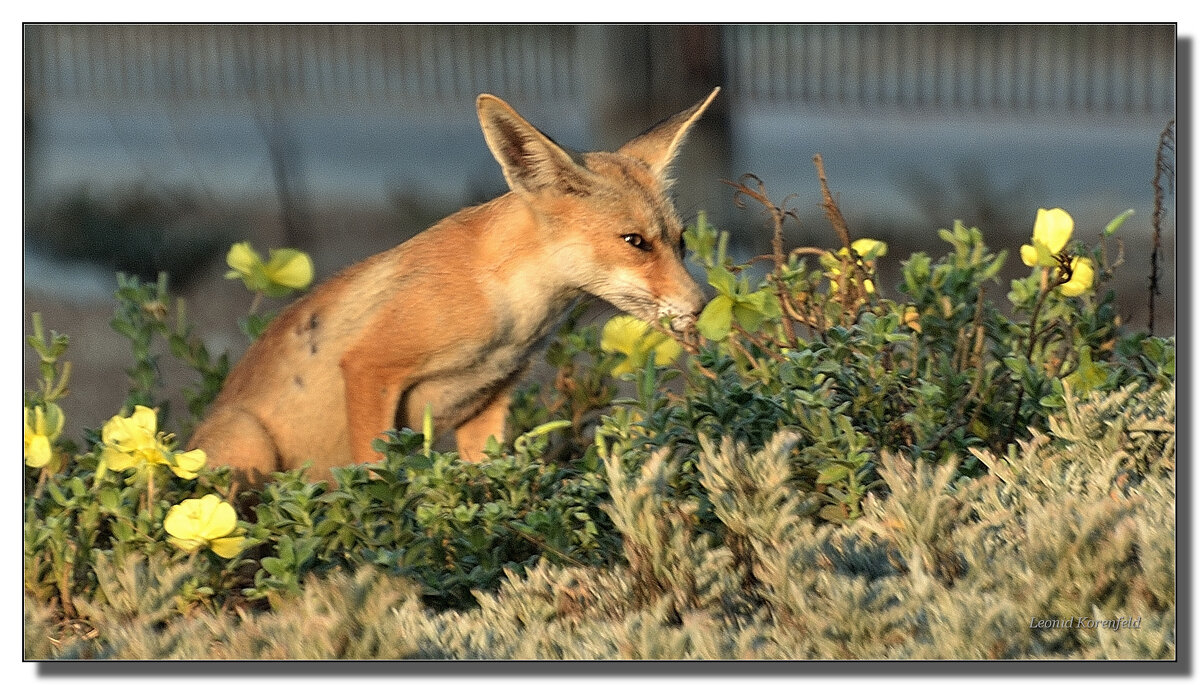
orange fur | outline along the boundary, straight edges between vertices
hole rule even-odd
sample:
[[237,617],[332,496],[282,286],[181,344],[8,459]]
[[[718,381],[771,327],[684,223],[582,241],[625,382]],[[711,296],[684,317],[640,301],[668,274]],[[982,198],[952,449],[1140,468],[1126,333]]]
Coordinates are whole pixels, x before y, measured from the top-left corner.
[[703,295],[682,264],[681,223],[666,196],[668,167],[686,133],[719,91],[714,90],[706,99],[635,138],[617,151],[570,155],[495,96],[481,95],[476,103],[486,142],[501,166],[511,191],[485,204],[461,210],[404,243],[343,270],[284,310],[268,327],[229,376],[208,417],[195,431],[190,446],[205,449],[211,464],[233,465],[243,480],[255,485],[272,472],[311,463],[309,478],[328,479],[330,467],[378,459],[370,442],[397,423],[418,428],[429,405],[438,431],[454,430],[461,456],[478,461],[489,435],[502,440],[509,392],[537,348],[573,301],[583,293],[601,297],[627,312],[653,322],[667,316],[678,330],[692,324],[703,304]]

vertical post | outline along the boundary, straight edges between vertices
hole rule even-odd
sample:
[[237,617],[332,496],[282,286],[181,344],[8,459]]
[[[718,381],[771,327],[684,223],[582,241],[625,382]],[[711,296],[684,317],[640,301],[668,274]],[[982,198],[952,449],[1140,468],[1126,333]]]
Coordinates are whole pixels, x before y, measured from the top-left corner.
[[[722,26],[589,25],[578,27],[579,61],[583,66],[585,109],[589,114],[593,148],[612,150],[661,120],[695,103],[717,86],[726,86]],[[721,180],[733,177],[730,113],[731,91],[726,87],[691,131],[672,170],[677,181],[674,189],[681,216],[688,222],[699,210],[707,211],[718,226],[726,225],[732,206]]]

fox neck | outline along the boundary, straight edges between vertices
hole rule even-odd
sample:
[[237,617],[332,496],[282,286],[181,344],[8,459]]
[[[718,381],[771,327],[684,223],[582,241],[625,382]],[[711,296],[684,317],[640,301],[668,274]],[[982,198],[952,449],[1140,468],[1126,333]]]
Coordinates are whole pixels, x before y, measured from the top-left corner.
[[544,213],[533,208],[528,201],[515,193],[509,192],[476,209],[488,211],[477,240],[480,265],[481,289],[489,295],[493,306],[513,329],[534,337],[544,336],[567,308],[584,294],[580,286],[579,269],[585,261],[579,251],[591,249],[569,226],[558,225]]

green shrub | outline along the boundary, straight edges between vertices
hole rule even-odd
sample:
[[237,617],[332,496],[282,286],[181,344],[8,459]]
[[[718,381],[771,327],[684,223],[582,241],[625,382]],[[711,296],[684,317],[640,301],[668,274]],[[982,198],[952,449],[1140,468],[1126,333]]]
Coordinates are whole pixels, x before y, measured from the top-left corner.
[[[763,477],[773,484],[787,481],[793,435],[783,433],[755,452],[729,440],[705,442],[700,482],[730,531],[720,539],[662,493],[675,465],[659,451],[637,474],[619,476],[611,507],[629,561],[600,568],[560,564],[547,556],[521,569],[505,568],[496,592],[475,591],[477,607],[435,611],[421,600],[421,585],[372,565],[308,576],[290,600],[271,611],[230,611],[184,601],[198,562],[134,557],[119,566],[100,556],[93,565],[104,588],[103,600],[79,602],[81,619],[63,627],[41,603],[26,598],[26,658],[139,658],[712,659],[979,659],[1068,658],[1171,659],[1175,657],[1173,435],[1165,426],[1173,415],[1173,387],[1072,403],[1074,415],[1058,424],[1071,438],[1038,433],[1000,455],[985,450],[975,453],[993,472],[975,479],[957,476],[953,460],[940,465],[886,453],[879,468],[891,494],[867,496],[862,517],[843,525],[815,524],[797,490],[756,490]],[[1091,437],[1082,437],[1101,416],[1117,407],[1145,408],[1143,419],[1158,426],[1151,436],[1143,426],[1109,424]],[[1155,466],[1138,478],[1129,477],[1135,451]],[[1037,620],[1068,618],[1078,626],[1031,628]],[[1138,621],[1135,627],[1100,622],[1123,617]]]
[[[920,252],[903,261],[898,299],[889,299],[874,270],[887,246],[851,236],[831,199],[826,208],[844,247],[834,252],[803,248],[784,254],[781,235],[788,211],[769,202],[763,185],[736,188],[769,209],[776,239],[766,259],[737,265],[727,256],[727,238],[700,217],[684,238],[717,293],[673,364],[659,343],[617,344],[612,327],[581,326],[582,308],[571,312],[546,354],[554,381],[516,393],[509,440],[489,446],[492,459],[476,465],[435,449],[430,431],[394,430],[376,444],[380,461],[334,470],[335,485],[305,482],[301,470],[280,474],[257,491],[235,494],[228,469],[201,468],[167,427],[186,433],[220,388],[228,360],[208,353],[185,320],[183,301],[167,301],[165,276],[152,285],[121,277],[112,327],[132,343],[135,362],[124,412],[76,445],[64,439],[56,398],[66,391],[65,336],[36,329],[30,342],[42,359],[40,388],[26,392],[25,568],[26,658],[1172,658],[1174,654],[1174,340],[1121,333],[1110,293],[1097,294],[1118,265],[1107,260],[1111,224],[1093,249],[1079,246],[1039,225],[1021,257],[1036,263],[1029,277],[1012,281],[1002,303],[996,276],[1006,254],[989,251],[979,230],[958,224],[940,233],[950,249],[937,260]],[[182,420],[155,406],[157,355],[163,348],[199,372]],[[175,506],[239,507],[221,526],[167,534],[164,523]],[[1139,618],[1139,628],[1113,631],[1092,624],[1118,616]],[[111,435],[136,430],[137,449],[114,450]],[[1065,616],[1088,627],[1048,629],[1031,624]],[[253,337],[272,315],[252,312],[243,329]]]

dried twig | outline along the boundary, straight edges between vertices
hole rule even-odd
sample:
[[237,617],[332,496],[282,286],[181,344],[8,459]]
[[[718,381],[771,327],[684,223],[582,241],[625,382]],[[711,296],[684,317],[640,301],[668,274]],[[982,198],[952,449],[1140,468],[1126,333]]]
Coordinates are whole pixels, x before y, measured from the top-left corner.
[[[1160,293],[1158,267],[1161,242],[1161,222],[1165,213],[1164,200],[1166,192],[1174,192],[1174,183],[1175,173],[1173,161],[1175,150],[1175,121],[1173,117],[1161,133],[1155,159],[1155,171],[1152,183],[1154,191],[1154,209],[1152,217],[1153,230],[1151,260],[1151,273],[1149,279],[1149,298],[1148,329],[1149,335],[1154,335],[1156,295]],[[1164,180],[1169,190],[1164,191]]]
[[816,153],[813,158],[821,188],[823,200],[822,206],[830,223],[841,240],[845,248],[849,250],[851,246],[851,240],[848,225],[829,188],[821,155]]
[[[746,208],[742,196],[750,197],[760,204],[770,213],[773,224],[772,253],[771,257],[774,267],[768,278],[774,286],[778,300],[782,303],[787,303],[790,297],[787,287],[780,276],[787,259],[783,250],[783,224],[789,217],[799,222],[799,218],[795,211],[787,208],[787,202],[796,195],[788,195],[777,206],[769,200],[763,181],[753,174],[747,173],[742,176],[737,183],[722,179],[724,183],[734,188],[734,205],[740,208]],[[793,326],[791,317],[785,316],[781,320],[784,335],[789,347],[796,347],[798,339]],[[746,181],[753,181],[756,188],[749,187]]]
[[[783,251],[783,223],[789,216],[799,222],[799,217],[794,211],[786,208],[787,202],[796,195],[789,195],[777,206],[768,199],[764,182],[752,173],[742,174],[737,183],[722,178],[722,182],[734,188],[734,194],[733,203],[740,208],[745,208],[745,203],[741,196],[746,196],[752,198],[764,207],[771,215],[773,223],[772,256],[777,269],[783,266],[785,258]],[[752,189],[745,183],[752,180],[758,188]]]

